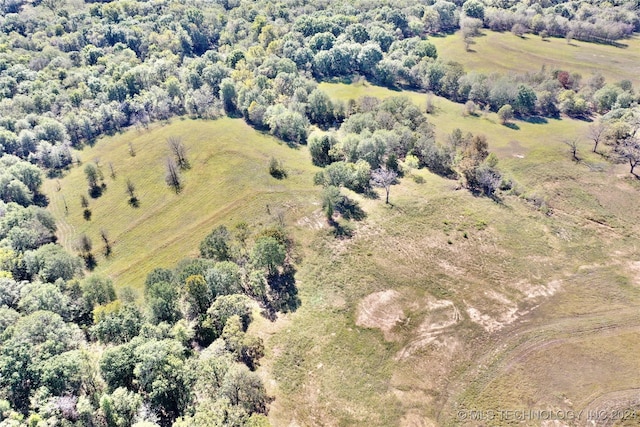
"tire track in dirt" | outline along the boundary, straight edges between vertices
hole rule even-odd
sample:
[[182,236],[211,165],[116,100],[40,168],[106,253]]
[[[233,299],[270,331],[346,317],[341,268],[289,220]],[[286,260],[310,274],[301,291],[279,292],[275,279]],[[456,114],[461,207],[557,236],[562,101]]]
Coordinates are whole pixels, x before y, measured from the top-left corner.
[[[607,310],[583,316],[562,318],[548,324],[512,332],[511,334],[496,334],[485,347],[485,351],[474,349],[479,356],[468,361],[471,368],[451,381],[440,408],[437,419],[444,424],[452,422],[452,416],[459,405],[459,399],[463,392],[470,384],[474,384],[479,394],[496,378],[503,372],[507,371],[518,363],[523,361],[540,349],[582,340],[589,336],[618,333],[633,331],[640,331],[640,312],[636,306],[621,310]],[[593,401],[597,401],[603,397],[598,396]]]

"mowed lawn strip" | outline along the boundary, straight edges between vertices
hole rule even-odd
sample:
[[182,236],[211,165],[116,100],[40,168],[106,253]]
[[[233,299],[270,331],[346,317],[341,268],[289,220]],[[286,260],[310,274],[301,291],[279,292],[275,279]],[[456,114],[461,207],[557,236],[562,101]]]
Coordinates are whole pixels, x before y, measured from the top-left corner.
[[[238,119],[223,118],[215,121],[178,119],[167,125],[157,124],[146,130],[133,130],[99,140],[95,145],[75,153],[82,164],[71,169],[63,178],[48,180],[44,188],[50,198],[50,207],[59,225],[59,240],[68,249],[74,252],[81,234],[86,234],[92,240],[98,264],[94,272],[108,275],[116,280],[117,284],[140,288],[147,273],[157,267],[171,267],[186,256],[197,255],[199,242],[217,225],[224,224],[230,227],[241,221],[254,225],[270,223],[280,210],[288,217],[312,209],[318,190],[312,185],[314,168],[305,149],[293,149],[274,138],[256,131]],[[167,158],[171,156],[166,139],[174,136],[181,137],[186,147],[191,168],[182,172],[184,184],[182,191],[177,195],[165,182]],[[107,187],[103,194],[95,199],[88,196],[88,185],[83,171],[85,164],[98,160]],[[286,179],[278,180],[268,174],[270,157],[280,159],[289,173]],[[103,246],[100,236],[100,230],[105,230],[112,242],[113,252],[108,258],[101,254]],[[139,207],[130,206],[126,192],[127,178],[135,184]],[[91,219],[85,221],[80,203],[81,194],[89,199]],[[109,162],[113,165],[116,175],[115,179],[110,176]],[[136,156],[130,156],[130,144]],[[68,215],[63,209],[66,200]]]

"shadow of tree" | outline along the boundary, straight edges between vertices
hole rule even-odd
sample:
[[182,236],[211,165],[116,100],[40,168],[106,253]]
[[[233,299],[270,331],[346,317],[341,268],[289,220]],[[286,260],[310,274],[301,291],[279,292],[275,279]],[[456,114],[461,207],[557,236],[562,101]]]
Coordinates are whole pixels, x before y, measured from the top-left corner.
[[266,296],[263,300],[264,309],[262,315],[273,321],[277,318],[277,312],[286,313],[296,311],[300,305],[301,301],[298,295],[298,291],[295,280],[296,269],[292,266],[286,266],[283,272],[270,275],[267,279],[269,290]]
[[358,202],[349,198],[345,196],[337,203],[335,207],[336,211],[340,213],[343,218],[350,220],[360,221],[366,218],[366,212],[359,206]]

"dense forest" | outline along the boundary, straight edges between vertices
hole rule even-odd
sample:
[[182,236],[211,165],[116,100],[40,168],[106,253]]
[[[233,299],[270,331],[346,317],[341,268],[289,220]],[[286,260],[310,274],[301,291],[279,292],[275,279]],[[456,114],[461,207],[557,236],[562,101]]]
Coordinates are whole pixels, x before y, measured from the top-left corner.
[[[282,228],[218,227],[200,244],[200,258],[183,260],[173,269],[148,271],[142,308],[133,291],[90,273],[92,243],[85,240],[73,255],[56,243],[56,225],[41,189],[44,178],[59,176],[78,161],[70,149],[93,143],[101,136],[183,115],[213,120],[223,115],[236,117],[293,145],[307,143],[314,163],[323,168],[314,181],[325,189],[325,208],[330,218],[341,186],[366,194],[383,170],[399,174],[411,167],[426,167],[439,175],[461,180],[471,191],[493,197],[512,188],[488,150],[487,137],[456,132],[439,142],[429,121],[430,104],[417,106],[400,96],[381,101],[370,97],[339,103],[317,88],[319,80],[367,80],[377,85],[428,92],[460,103],[470,115],[483,111],[497,111],[501,119],[569,116],[583,119],[601,116],[592,128],[593,150],[608,144],[610,161],[629,163],[632,174],[640,159],[638,95],[630,81],[606,82],[601,75],[582,76],[569,70],[539,69],[519,76],[471,72],[439,55],[429,36],[462,30],[467,42],[483,28],[620,45],[640,29],[640,8],[637,1],[512,1],[506,0],[357,2],[220,0],[84,2],[73,0],[3,0],[0,21],[0,419],[3,425],[119,426],[266,425],[270,398],[255,371],[263,354],[262,341],[245,333],[257,306],[269,319],[297,307],[291,240]],[[89,163],[85,171],[95,187],[100,170]]]

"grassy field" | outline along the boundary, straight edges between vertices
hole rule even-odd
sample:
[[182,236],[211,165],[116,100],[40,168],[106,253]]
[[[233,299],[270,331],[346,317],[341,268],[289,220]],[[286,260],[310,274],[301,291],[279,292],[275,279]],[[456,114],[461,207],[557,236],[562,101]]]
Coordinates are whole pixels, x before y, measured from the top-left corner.
[[[269,347],[265,367],[277,382],[271,417],[274,425],[389,426],[481,425],[460,416],[462,410],[573,409],[600,410],[633,407],[631,398],[638,382],[640,320],[636,314],[640,304],[638,214],[633,206],[638,190],[637,180],[628,180],[623,169],[605,164],[584,145],[582,163],[571,161],[560,139],[582,135],[588,123],[563,119],[543,124],[517,122],[517,129],[498,125],[494,117],[462,117],[460,106],[437,98],[438,111],[431,118],[441,136],[455,127],[486,134],[506,173],[517,178],[527,192],[545,196],[552,211],[541,211],[520,197],[507,196],[501,204],[455,189],[456,183],[420,170],[425,182],[420,185],[407,177],[390,191],[392,206],[352,194],[368,214],[350,240],[336,240],[326,231],[319,233],[306,252],[299,272],[302,306],[277,330],[264,335]],[[399,94],[379,87],[324,84],[320,87],[332,96],[344,100],[365,95],[383,97]],[[483,425],[512,425],[514,420],[494,420]],[[406,93],[420,105],[426,95]],[[531,420],[525,425],[540,425],[543,420]]]
[[[391,189],[391,205],[343,190],[366,211],[366,219],[353,223],[354,235],[349,239],[335,239],[319,209],[319,189],[311,184],[315,171],[305,146],[294,150],[232,118],[215,121],[178,120],[146,130],[134,130],[99,141],[95,146],[76,153],[84,164],[99,159],[107,187],[101,198],[90,199],[91,221],[83,220],[79,198],[87,187],[81,164],[63,178],[45,183],[64,246],[73,248],[82,232],[90,235],[99,253],[99,229],[106,229],[115,247],[109,259],[99,254],[97,271],[112,276],[119,285],[140,286],[149,269],[173,265],[183,257],[196,254],[199,241],[215,226],[245,221],[256,225],[272,223],[281,211],[296,243],[300,308],[273,323],[258,317],[250,329],[265,340],[266,354],[259,371],[275,399],[268,416],[274,426],[437,426],[481,424],[464,418],[469,410],[595,410],[632,408],[640,379],[640,315],[640,213],[637,209],[638,180],[629,178],[624,165],[610,165],[591,152],[585,138],[580,145],[581,162],[572,162],[562,138],[583,137],[589,123],[565,119],[540,123],[516,122],[511,128],[500,125],[493,114],[463,117],[462,106],[435,97],[436,111],[430,116],[440,140],[455,128],[486,135],[504,173],[514,179],[526,198],[507,194],[500,203],[457,189],[457,183],[422,170],[413,172],[425,182],[407,177]],[[164,183],[164,161],[168,153],[166,137],[182,135],[193,167],[185,173],[185,190],[176,196]],[[400,94],[370,85],[322,84],[321,88],[335,98],[345,100],[365,95],[384,97]],[[267,165],[271,155],[282,160],[290,176],[281,182],[268,175]],[[140,207],[129,207],[124,185],[128,177],[136,184]],[[421,106],[427,101],[424,94],[404,93]],[[513,425],[513,420],[493,420],[483,425]],[[535,196],[546,201],[547,210],[531,202]],[[109,177],[109,161],[115,166],[116,179]],[[129,156],[129,141],[136,150],[136,157]],[[539,419],[525,425],[542,425]]]
[[[256,226],[272,223],[281,211],[286,220],[316,208],[312,205],[319,190],[312,185],[314,170],[307,152],[290,148],[272,137],[263,135],[247,126],[242,120],[225,118],[215,121],[174,120],[171,124],[157,124],[146,130],[131,130],[122,134],[102,139],[94,146],[75,153],[83,164],[74,168],[63,178],[48,181],[44,187],[51,200],[50,209],[56,216],[61,244],[73,251],[79,238],[84,232],[92,240],[98,260],[96,272],[110,275],[119,286],[127,285],[137,288],[141,286],[147,273],[156,267],[171,267],[184,257],[197,254],[199,242],[217,225],[224,224],[231,227],[242,220]],[[183,173],[184,190],[176,195],[165,183],[165,165],[169,150],[166,139],[172,136],[181,136],[187,148],[191,169]],[[85,221],[80,203],[80,194],[87,195],[87,184],[83,170],[84,164],[98,160],[105,179],[106,190],[100,198],[90,199],[91,220]],[[288,171],[288,178],[279,181],[268,174],[268,166],[271,156],[281,160]],[[129,206],[126,191],[127,178],[135,184],[140,207]],[[101,254],[102,246],[99,232],[105,229],[113,245],[113,253],[107,258]],[[117,177],[110,177],[109,162],[113,165]],[[134,148],[136,156],[129,155],[129,142]],[[68,215],[63,209],[66,200]]]
[[615,82],[625,79],[632,81],[636,87],[640,84],[640,39],[636,37],[623,41],[628,47],[620,48],[607,45],[574,41],[569,44],[566,39],[554,38],[543,40],[538,36],[530,35],[521,38],[509,32],[502,33],[484,30],[482,35],[473,39],[475,44],[471,45],[470,51],[466,51],[460,32],[443,37],[433,37],[429,39],[438,49],[439,57],[446,61],[455,61],[464,65],[464,69],[487,73],[523,73],[537,71],[543,66],[550,70],[555,68],[578,73],[585,79],[598,72],[602,74],[608,82]]

